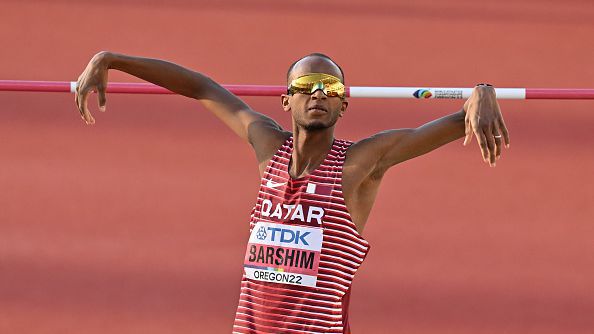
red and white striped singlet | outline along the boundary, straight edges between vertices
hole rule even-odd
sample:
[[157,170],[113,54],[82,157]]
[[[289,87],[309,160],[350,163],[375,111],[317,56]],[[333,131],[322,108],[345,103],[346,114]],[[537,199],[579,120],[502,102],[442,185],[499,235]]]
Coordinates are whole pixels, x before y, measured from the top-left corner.
[[335,139],[331,149],[322,164],[313,172],[305,177],[294,179],[289,176],[288,170],[294,141],[289,137],[276,153],[269,163],[262,179],[257,202],[252,212],[250,224],[250,237],[246,252],[239,302],[233,328],[233,333],[349,333],[348,307],[351,284],[355,273],[368,253],[369,245],[357,231],[346,207],[342,192],[342,169],[347,149],[353,142]]

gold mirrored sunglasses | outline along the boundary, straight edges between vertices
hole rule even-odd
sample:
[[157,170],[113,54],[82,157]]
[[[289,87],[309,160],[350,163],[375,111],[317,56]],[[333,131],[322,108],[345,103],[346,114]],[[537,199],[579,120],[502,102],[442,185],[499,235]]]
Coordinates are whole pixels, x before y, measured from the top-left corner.
[[288,94],[292,95],[296,93],[312,95],[316,90],[322,90],[325,95],[329,97],[339,97],[343,98],[346,96],[345,87],[339,78],[325,73],[311,73],[292,80],[288,87]]

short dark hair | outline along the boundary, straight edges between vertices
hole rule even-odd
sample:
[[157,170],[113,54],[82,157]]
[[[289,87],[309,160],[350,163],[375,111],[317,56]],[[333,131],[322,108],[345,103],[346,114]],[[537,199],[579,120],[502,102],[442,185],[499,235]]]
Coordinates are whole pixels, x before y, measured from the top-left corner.
[[338,67],[340,71],[342,78],[342,82],[344,85],[344,73],[341,67],[332,59],[328,56],[322,53],[312,53],[298,59],[290,65],[290,66],[287,72],[287,80],[288,82],[291,73],[297,63],[303,59],[307,58],[308,57],[317,57],[324,58],[330,61]]

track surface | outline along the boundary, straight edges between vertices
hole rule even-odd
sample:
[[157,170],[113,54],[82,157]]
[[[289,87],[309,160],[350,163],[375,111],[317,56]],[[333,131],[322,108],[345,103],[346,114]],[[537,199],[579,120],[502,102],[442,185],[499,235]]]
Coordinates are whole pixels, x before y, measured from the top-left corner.
[[[108,113],[94,112],[98,123],[90,128],[80,121],[71,94],[0,93],[0,333],[229,333],[236,305],[250,211],[258,182],[256,163],[249,148],[195,102],[176,96],[108,96]],[[386,177],[364,236],[372,243],[372,251],[355,280],[351,312],[355,333],[592,333],[594,326],[594,181],[594,101],[506,101],[501,103],[513,141],[494,170],[483,164],[476,143],[465,149],[460,141],[394,168]],[[0,13],[0,79],[75,80],[93,54],[104,49],[171,60],[206,73],[222,83],[253,84],[281,84],[288,64],[309,52],[327,52],[344,67],[348,85],[468,86],[485,80],[501,87],[593,87],[594,5],[589,1],[500,1],[496,2],[452,1],[436,4],[393,1],[303,1],[293,6],[270,0],[217,2],[175,1],[76,1],[4,1]],[[413,127],[459,109],[461,101],[397,101],[352,99],[347,116],[340,121],[336,136],[357,139],[387,128]],[[277,98],[249,98],[248,104],[288,125]],[[112,81],[128,81],[132,78],[112,72]]]

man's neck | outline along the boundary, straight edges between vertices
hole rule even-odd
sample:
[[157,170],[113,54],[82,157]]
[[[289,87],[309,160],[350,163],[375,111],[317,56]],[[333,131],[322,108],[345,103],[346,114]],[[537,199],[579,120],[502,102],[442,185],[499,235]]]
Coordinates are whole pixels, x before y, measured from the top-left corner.
[[331,147],[334,139],[333,134],[333,128],[311,131],[295,127],[293,134],[293,150],[289,170],[289,174],[294,178],[299,178],[309,174],[315,170],[323,162]]

